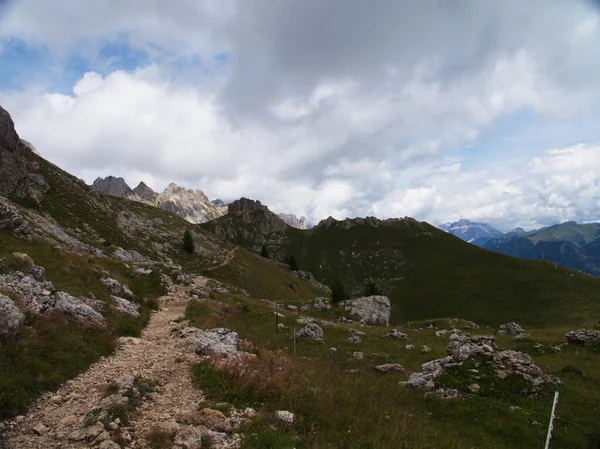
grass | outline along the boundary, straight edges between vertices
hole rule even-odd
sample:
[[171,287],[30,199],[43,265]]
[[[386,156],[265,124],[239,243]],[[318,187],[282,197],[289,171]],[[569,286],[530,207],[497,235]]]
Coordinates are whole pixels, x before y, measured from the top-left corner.
[[477,322],[496,326],[512,320],[529,326],[590,325],[596,322],[600,314],[600,303],[597,299],[600,288],[600,279],[578,272],[559,267],[547,262],[517,259],[483,249],[467,243],[426,223],[413,220],[379,222],[378,227],[366,224],[345,228],[340,221],[328,227],[316,227],[306,231],[290,228],[284,233],[262,236],[257,229],[255,235],[233,217],[224,216],[203,226],[208,229],[221,227],[247,230],[238,233],[234,242],[258,252],[265,238],[271,258],[282,261],[293,254],[301,269],[313,272],[318,280],[330,285],[337,279],[341,279],[355,296],[360,295],[368,278],[380,282],[393,304],[392,322],[399,323],[409,321],[457,316]]
[[88,295],[91,291],[101,301],[107,301],[109,296],[100,280],[105,270],[110,270],[110,275],[129,285],[137,297],[140,305],[140,318],[122,314],[105,304],[104,315],[108,324],[106,329],[89,328],[68,322],[58,315],[28,315],[28,322],[22,334],[17,340],[0,345],[0,419],[5,419],[25,412],[30,402],[43,392],[55,390],[63,382],[76,376],[101,357],[113,353],[118,335],[138,337],[149,320],[151,310],[158,308],[155,299],[165,293],[165,288],[160,282],[158,271],[146,276],[137,276],[131,268],[118,261],[78,255],[54,249],[53,245],[41,240],[26,243],[7,232],[1,232],[0,237],[0,254],[7,259],[0,270],[5,272],[26,267],[18,265],[20,261],[12,256],[13,251],[23,252],[32,257],[35,263],[45,267],[47,279],[53,282],[55,288],[76,296]]
[[[449,371],[440,381],[440,385],[467,393],[463,399],[448,401],[426,396],[421,392],[399,385],[409,374],[377,374],[372,367],[382,363],[401,363],[409,373],[420,370],[421,363],[444,356],[448,338],[435,336],[435,329],[424,328],[425,322],[411,322],[411,329],[401,328],[410,335],[408,340],[396,341],[385,338],[384,328],[360,328],[367,334],[358,346],[347,343],[348,327],[325,327],[325,345],[298,341],[294,356],[292,331],[297,314],[285,312],[281,320],[289,330],[275,333],[273,311],[258,300],[233,296],[217,301],[189,302],[185,317],[200,328],[229,327],[251,342],[251,351],[257,355],[256,361],[242,371],[234,367],[223,370],[206,363],[195,365],[193,374],[199,386],[210,401],[224,401],[240,408],[251,406],[260,411],[259,416],[244,429],[244,447],[349,448],[498,448],[537,447],[543,444],[553,391],[544,388],[536,399],[523,396],[520,391],[528,385],[514,375],[500,382],[483,359],[470,360],[458,369]],[[565,326],[540,329],[528,329],[532,336],[524,342],[500,336],[497,343],[504,349],[525,349],[546,373],[559,375],[563,381],[552,448],[598,448],[595,431],[600,432],[600,410],[600,355],[591,348],[565,347],[560,354],[550,348],[564,341]],[[274,427],[273,412],[282,409],[294,412],[297,420],[292,428]],[[438,328],[452,328],[455,324],[438,318],[435,323]],[[473,382],[481,386],[480,394],[472,394],[468,388]],[[363,351],[364,360],[353,360],[353,351]],[[424,354],[419,350],[424,344],[431,348],[431,354]],[[495,333],[490,329],[481,328],[473,332],[484,334]],[[408,343],[415,345],[414,351],[403,348]],[[336,354],[329,352],[330,346],[340,349]],[[243,312],[242,303],[251,311]],[[469,369],[478,369],[477,375]]]

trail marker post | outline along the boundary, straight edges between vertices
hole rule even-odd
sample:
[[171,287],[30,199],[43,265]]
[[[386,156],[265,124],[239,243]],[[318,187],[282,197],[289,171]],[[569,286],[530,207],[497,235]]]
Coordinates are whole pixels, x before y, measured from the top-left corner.
[[545,444],[545,449],[549,449],[549,446],[552,435],[554,418],[555,418],[555,412],[559,397],[559,394],[556,390],[554,397],[549,424],[546,441]]

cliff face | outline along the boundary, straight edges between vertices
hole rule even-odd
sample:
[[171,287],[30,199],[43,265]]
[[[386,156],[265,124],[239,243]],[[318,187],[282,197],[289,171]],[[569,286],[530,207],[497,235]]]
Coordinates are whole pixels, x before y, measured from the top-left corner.
[[182,217],[191,223],[203,223],[224,215],[227,209],[226,207],[214,205],[201,190],[196,190],[186,189],[175,184],[171,183],[163,192],[156,197],[156,206],[170,211]]
[[109,176],[105,178],[97,178],[94,182],[92,186],[95,190],[101,193],[119,197],[128,197],[133,194],[132,190],[122,177],[117,177]]
[[302,215],[299,219],[296,215],[292,214],[281,213],[277,215],[287,224],[295,228],[304,230],[307,229],[307,225],[306,218]]
[[29,197],[36,198],[47,189],[47,185],[42,175],[38,174],[39,166],[35,163],[27,163],[20,155],[21,146],[26,151],[30,151],[26,146],[22,144],[14,126],[14,123],[9,113],[0,106],[0,195],[4,196],[25,197]]

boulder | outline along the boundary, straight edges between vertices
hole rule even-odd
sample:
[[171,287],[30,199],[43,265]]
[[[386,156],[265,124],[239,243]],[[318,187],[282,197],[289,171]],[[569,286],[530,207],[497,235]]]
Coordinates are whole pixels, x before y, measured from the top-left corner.
[[361,339],[360,336],[356,335],[352,335],[354,336],[349,337],[346,341],[351,344],[357,344],[361,343]]
[[60,311],[70,316],[80,323],[90,325],[94,327],[106,327],[106,321],[102,315],[79,299],[75,298],[64,292],[57,292],[54,298],[45,303],[43,311]]
[[225,357],[225,358],[236,355],[238,352],[237,345],[238,347],[239,338],[237,333],[225,328],[216,328],[211,330],[203,330],[198,332],[198,339],[196,343],[196,353],[203,356],[212,356]]
[[324,297],[318,297],[313,301],[312,306],[313,308],[318,310],[329,309],[331,308],[330,300],[328,298]]
[[569,344],[580,345],[591,345],[600,343],[600,330],[594,330],[581,329],[572,331],[565,334],[566,339]]
[[340,306],[351,315],[359,319],[361,323],[373,325],[388,325],[390,320],[391,312],[391,304],[389,298],[375,295],[375,296],[364,297],[340,302]]
[[457,360],[465,360],[474,355],[485,354],[489,354],[493,353],[496,347],[495,342],[495,338],[492,336],[478,336],[468,337],[464,336],[456,339],[447,345],[447,354]]
[[130,299],[134,299],[134,295],[128,287],[120,284],[116,279],[110,278],[105,278],[100,280],[106,287],[109,293],[114,296],[119,297]]
[[12,299],[0,293],[0,338],[14,338],[20,334],[24,325],[25,316],[16,306]]
[[399,340],[404,340],[408,339],[408,335],[396,329],[392,329],[387,333],[387,337]]
[[382,364],[384,365],[379,365],[375,367],[375,370],[380,373],[403,373],[405,370],[403,366],[399,364]]
[[296,338],[303,339],[311,341],[316,341],[323,342],[323,332],[322,328],[315,323],[310,323],[302,329],[296,333]]
[[140,313],[139,312],[139,307],[138,305],[123,298],[117,296],[111,295],[111,304],[118,310],[122,313],[136,317],[139,317]]
[[514,322],[512,322],[501,325],[498,332],[498,335],[505,336],[521,336],[526,334],[526,332],[521,326]]
[[230,423],[221,411],[205,408],[199,413],[198,418],[200,423],[208,428],[222,432],[231,432],[232,430]]
[[289,426],[293,425],[294,421],[294,414],[288,411],[282,410],[280,410],[275,412],[275,419],[280,423]]

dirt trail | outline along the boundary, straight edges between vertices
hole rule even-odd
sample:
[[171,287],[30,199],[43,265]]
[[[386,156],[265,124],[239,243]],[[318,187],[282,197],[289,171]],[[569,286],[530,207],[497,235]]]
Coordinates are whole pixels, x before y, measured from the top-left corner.
[[230,263],[238,249],[238,246],[235,246],[226,256],[224,261],[220,264],[206,269],[206,271],[212,271],[222,267]]
[[[129,426],[122,425],[110,432],[111,440],[118,438],[130,448],[148,447],[145,437],[150,430],[158,426],[169,429],[180,426],[175,421],[178,417],[197,410],[202,398],[200,390],[193,386],[190,374],[190,368],[197,358],[193,351],[194,338],[174,338],[171,334],[172,320],[183,317],[188,298],[187,288],[176,287],[171,293],[159,300],[162,309],[152,316],[140,339],[128,337],[119,339],[119,347],[114,355],[101,359],[78,377],[65,383],[57,392],[40,397],[30,408],[30,412],[9,433],[9,448],[84,448],[93,446],[94,435],[75,442],[78,430],[83,428],[86,416],[91,409],[99,405],[106,395],[107,386],[124,378],[137,377],[157,382],[155,391],[143,397],[132,413]],[[194,284],[201,286],[206,284],[207,278],[199,277]],[[96,447],[110,449],[118,447],[105,442]]]

